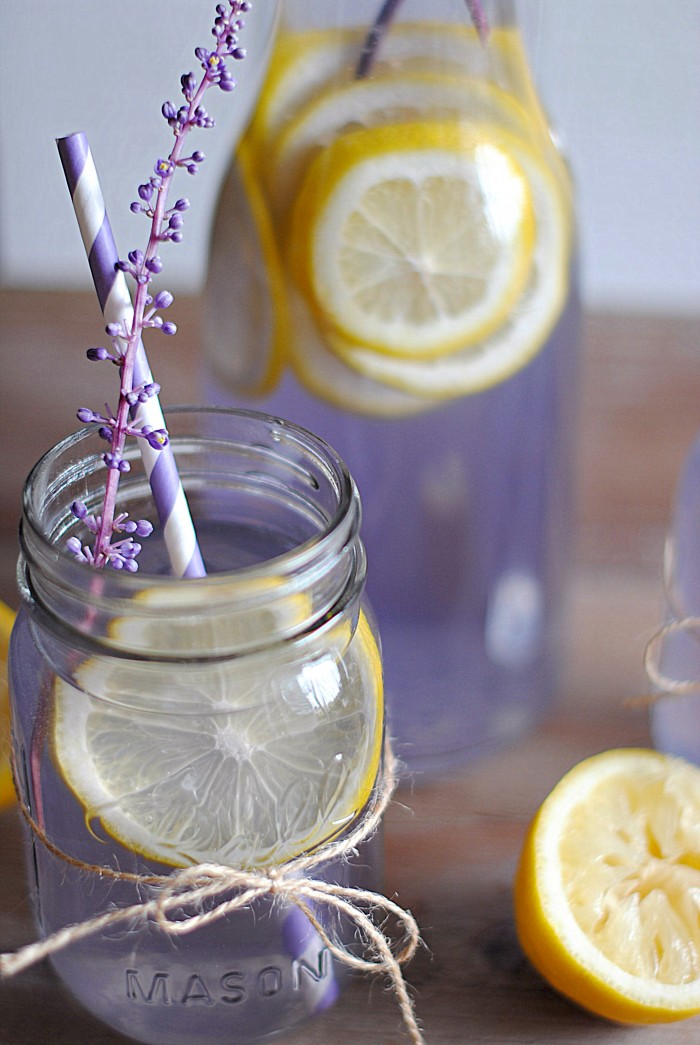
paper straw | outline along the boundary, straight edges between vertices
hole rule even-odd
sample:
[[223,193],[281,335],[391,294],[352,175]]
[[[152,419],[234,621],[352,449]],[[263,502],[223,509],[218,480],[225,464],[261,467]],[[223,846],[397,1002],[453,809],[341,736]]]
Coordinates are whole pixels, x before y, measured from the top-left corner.
[[[85,134],[80,132],[56,140],[101,309],[106,322],[130,325],[133,318],[133,307],[124,273],[114,267],[119,259],[92,155]],[[143,439],[138,439],[141,453],[162,527],[173,573],[185,577],[205,576],[205,570],[189,508],[171,447],[155,450]],[[167,427],[158,399],[155,395],[139,406],[134,419],[140,424],[149,424],[156,429]],[[153,381],[143,343],[139,341],[136,354],[133,379],[135,386]]]

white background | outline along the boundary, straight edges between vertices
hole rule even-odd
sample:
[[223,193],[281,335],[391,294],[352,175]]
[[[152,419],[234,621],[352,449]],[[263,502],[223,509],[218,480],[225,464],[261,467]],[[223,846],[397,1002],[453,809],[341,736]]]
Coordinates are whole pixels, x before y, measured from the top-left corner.
[[[535,78],[574,168],[578,187],[584,301],[591,307],[699,313],[700,301],[700,0],[518,0],[518,8]],[[158,110],[167,96],[178,102],[179,73],[193,68],[192,47],[208,43],[212,0],[0,0],[0,283],[5,286],[90,287],[90,281],[53,139],[79,129],[87,132],[99,170],[120,253],[144,244],[146,221],[130,215],[128,205],[170,138]],[[244,88],[236,101],[212,91],[208,103],[219,125],[198,141],[209,157],[202,172],[175,190],[192,198],[185,243],[164,253],[169,288],[199,290],[206,262],[207,237],[216,192],[246,99]],[[257,0],[256,22],[262,28],[273,0]],[[247,42],[252,55],[254,37],[251,30]]]

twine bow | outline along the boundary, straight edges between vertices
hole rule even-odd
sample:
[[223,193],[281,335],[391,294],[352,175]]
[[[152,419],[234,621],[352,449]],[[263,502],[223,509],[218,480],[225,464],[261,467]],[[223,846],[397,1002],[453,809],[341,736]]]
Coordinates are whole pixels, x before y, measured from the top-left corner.
[[[332,955],[345,966],[367,973],[387,975],[395,992],[409,1038],[417,1045],[425,1045],[401,968],[414,954],[420,941],[419,927],[411,913],[383,895],[373,891],[326,882],[310,876],[314,868],[324,862],[347,857],[374,834],[396,786],[395,761],[387,747],[384,776],[365,815],[349,835],[314,852],[270,868],[244,870],[213,863],[202,863],[163,876],[144,876],[79,862],[56,849],[20,799],[20,808],[35,835],[54,853],[83,871],[156,887],[153,898],[127,907],[114,909],[77,924],[66,926],[42,940],[27,945],[12,953],[0,954],[0,977],[9,978],[71,944],[121,923],[154,921],[167,935],[185,935],[252,904],[256,900],[268,896],[293,904],[304,914]],[[317,906],[345,915],[355,926],[366,945],[366,957],[355,954],[340,941],[331,937],[313,909]],[[397,946],[378,928],[372,917],[376,914],[394,917],[403,929],[403,943]],[[214,900],[212,908],[201,910],[206,900]],[[191,913],[182,910],[185,904]]]

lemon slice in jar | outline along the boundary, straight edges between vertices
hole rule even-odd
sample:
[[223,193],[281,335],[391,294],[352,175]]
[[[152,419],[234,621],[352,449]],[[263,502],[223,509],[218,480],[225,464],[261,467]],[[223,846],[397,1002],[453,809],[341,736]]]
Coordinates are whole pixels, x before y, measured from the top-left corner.
[[300,289],[325,322],[348,339],[399,358],[427,358],[453,351],[489,333],[503,322],[524,287],[531,266],[534,223],[528,182],[501,132],[446,122],[420,122],[384,126],[348,133],[320,152],[312,163],[294,206],[291,234],[291,268],[298,276]]
[[126,847],[150,859],[176,867],[211,861],[238,867],[258,867],[279,863],[332,839],[357,818],[369,798],[379,767],[382,724],[382,682],[380,658],[368,620],[361,614],[355,634],[336,637],[347,645],[343,656],[330,644],[300,662],[286,645],[283,651],[200,665],[195,662],[156,663],[92,657],[78,668],[75,687],[60,679],[55,684],[55,756],[62,775],[83,806],[88,823],[100,822],[104,830]]
[[681,760],[643,748],[606,751],[577,765],[554,787],[535,817],[525,840],[515,881],[516,922],[522,946],[537,969],[558,990],[578,1004],[610,1020],[626,1023],[670,1022],[700,1013],[700,769]]

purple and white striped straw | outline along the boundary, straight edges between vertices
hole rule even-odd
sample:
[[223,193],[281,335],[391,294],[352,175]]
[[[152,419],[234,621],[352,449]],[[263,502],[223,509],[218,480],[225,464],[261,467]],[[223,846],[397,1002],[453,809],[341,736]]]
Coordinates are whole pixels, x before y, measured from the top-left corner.
[[[114,267],[119,259],[96,169],[86,136],[82,131],[57,140],[57,145],[82,237],[98,298],[106,323],[130,324],[133,318],[133,307],[124,273]],[[171,447],[155,450],[143,439],[138,439],[141,453],[162,527],[173,574],[184,577],[200,577],[206,574],[189,508]],[[154,396],[139,405],[135,420],[140,424],[146,423],[157,429],[166,427],[159,400]],[[152,377],[143,344],[139,341],[134,370],[134,386],[150,382]]]

